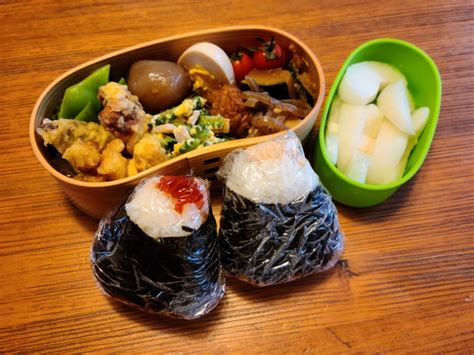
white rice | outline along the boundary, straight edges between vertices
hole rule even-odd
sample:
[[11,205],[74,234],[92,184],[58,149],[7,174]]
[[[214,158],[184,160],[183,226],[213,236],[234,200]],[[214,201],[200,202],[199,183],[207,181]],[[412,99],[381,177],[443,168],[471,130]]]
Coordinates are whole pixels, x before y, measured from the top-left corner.
[[125,206],[126,211],[131,220],[144,232],[149,236],[153,238],[168,237],[180,237],[189,235],[191,232],[183,230],[182,226],[197,230],[207,218],[209,211],[209,206],[206,187],[204,181],[200,180],[196,180],[198,184],[202,185],[200,189],[204,196],[204,206],[200,209],[194,204],[186,204],[181,214],[175,210],[175,202],[170,196],[156,187],[161,177],[153,177],[138,185],[131,197],[129,199]]
[[287,204],[297,198],[305,195],[314,190],[319,183],[319,179],[304,155],[301,143],[294,133],[289,132],[285,135],[230,154],[225,160],[217,175],[224,179],[227,187],[236,193],[256,203]]

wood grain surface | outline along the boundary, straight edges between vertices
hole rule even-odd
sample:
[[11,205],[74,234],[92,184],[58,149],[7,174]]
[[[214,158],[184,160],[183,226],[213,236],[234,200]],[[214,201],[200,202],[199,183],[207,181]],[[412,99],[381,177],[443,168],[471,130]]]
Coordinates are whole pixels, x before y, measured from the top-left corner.
[[[178,0],[162,2],[132,1],[0,1],[1,80],[0,115],[2,119],[0,173],[0,352],[105,352],[316,353],[370,352],[421,353],[447,352],[470,353],[474,352],[474,58],[474,3],[470,1],[339,2],[335,1],[216,1],[194,2]],[[428,156],[420,172],[384,204],[372,208],[356,209],[338,205],[340,220],[346,238],[345,261],[330,271],[279,287],[257,288],[229,279],[226,296],[210,315],[195,321],[178,321],[141,313],[106,298],[95,285],[89,263],[89,249],[97,224],[70,204],[59,187],[34,158],[28,139],[29,117],[38,96],[50,82],[65,71],[83,62],[112,51],[158,38],[194,30],[242,24],[260,24],[281,28],[298,37],[314,51],[325,70],[327,91],[347,55],[363,41],[380,37],[396,37],[412,42],[430,54],[438,65],[443,82],[443,101],[437,133]],[[216,195],[213,205],[217,216],[220,211],[220,198]]]

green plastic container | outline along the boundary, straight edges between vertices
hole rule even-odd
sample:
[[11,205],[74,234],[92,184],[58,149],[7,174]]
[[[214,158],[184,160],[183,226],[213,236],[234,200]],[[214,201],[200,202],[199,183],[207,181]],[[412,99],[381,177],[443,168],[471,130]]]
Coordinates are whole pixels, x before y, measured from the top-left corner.
[[[380,204],[389,197],[402,185],[414,176],[421,166],[429,150],[436,128],[440,109],[442,88],[440,74],[433,60],[423,51],[410,43],[396,39],[387,39],[383,38],[369,41],[360,46],[350,54],[336,77],[329,93],[321,121],[318,139],[313,157],[313,167],[318,174],[322,182],[332,195],[334,200],[353,207],[366,207]],[[417,144],[412,151],[402,178],[389,184],[381,185],[362,184],[347,177],[334,165],[328,159],[325,144],[325,135],[326,123],[333,99],[336,95],[340,82],[348,67],[352,64],[368,60],[383,62],[397,67],[405,75],[408,82],[408,88],[413,97],[416,108],[426,106],[430,108],[430,116]]]

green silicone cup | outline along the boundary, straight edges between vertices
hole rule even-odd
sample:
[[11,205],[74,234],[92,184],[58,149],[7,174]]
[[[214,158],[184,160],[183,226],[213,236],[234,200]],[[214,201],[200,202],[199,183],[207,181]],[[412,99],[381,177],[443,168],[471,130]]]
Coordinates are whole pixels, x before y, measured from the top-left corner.
[[[422,165],[430,147],[437,125],[441,102],[441,95],[442,91],[440,74],[433,60],[421,49],[405,41],[394,39],[381,38],[369,41],[360,46],[350,54],[336,77],[330,90],[320,124],[318,139],[313,157],[313,167],[318,174],[322,182],[332,195],[334,200],[353,207],[367,207],[380,204],[390,196],[402,185],[412,178]],[[381,185],[373,185],[360,183],[347,177],[334,165],[329,161],[325,145],[325,137],[326,121],[334,98],[346,69],[352,64],[368,60],[387,63],[396,67],[405,75],[408,82],[408,88],[413,97],[416,108],[427,106],[430,110],[430,116],[417,144],[413,149],[408,160],[404,175],[400,179],[389,184]]]

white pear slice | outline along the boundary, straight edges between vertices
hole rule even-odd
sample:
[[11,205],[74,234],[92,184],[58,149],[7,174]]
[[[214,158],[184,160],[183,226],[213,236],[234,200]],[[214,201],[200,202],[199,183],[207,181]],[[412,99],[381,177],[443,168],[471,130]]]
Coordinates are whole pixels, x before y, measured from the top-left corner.
[[383,120],[379,133],[378,133],[370,164],[368,170],[366,182],[370,184],[385,184],[391,182],[393,178],[394,171],[399,163],[404,153],[407,146],[408,136],[396,127],[388,120]]
[[380,84],[380,88],[383,89],[389,84],[393,83],[397,81],[403,81],[406,87],[407,81],[404,75],[395,67],[391,65],[384,63],[372,61],[368,62],[378,74],[381,81]]
[[371,160],[371,156],[359,150],[356,150],[345,172],[344,172],[346,176],[361,183],[365,182],[368,170],[369,165]]
[[398,81],[388,85],[380,94],[377,100],[377,105],[384,115],[386,117],[398,128],[403,132],[410,135],[414,135],[415,132],[411,115],[411,108],[407,89],[403,81]]
[[325,139],[326,149],[329,159],[335,165],[337,161],[338,151],[338,131],[340,111],[341,105],[342,103],[338,96],[336,96],[333,101],[328,119]]
[[365,114],[366,106],[354,105],[343,103],[341,104],[338,129],[338,143],[339,141],[338,152],[337,165],[342,171],[346,170],[357,147],[359,147],[361,143],[365,124]]
[[407,89],[406,91],[407,93],[410,107],[410,111],[412,114],[415,110],[415,104],[412,94],[411,96],[411,92]]
[[343,78],[339,87],[339,94],[344,102],[359,105],[365,105],[373,101],[376,97],[380,89],[384,89],[387,85],[401,80],[407,86],[407,81],[403,74],[396,68],[388,64],[374,61],[365,61],[349,66]]
[[421,133],[425,126],[427,122],[429,117],[430,111],[428,107],[421,107],[413,112],[412,115],[411,115],[415,131],[416,136],[418,137]]
[[363,132],[363,136],[359,146],[358,147],[361,152],[368,154],[372,154],[373,149],[375,142],[375,140],[382,122],[383,120],[383,115],[376,105],[371,104],[366,106],[365,113],[365,126]]
[[379,90],[381,80],[377,72],[374,71],[371,67],[367,65],[367,62],[361,62],[349,66],[343,78],[339,87],[339,95],[344,102],[355,105],[366,105],[374,100]]
[[417,143],[418,139],[422,132],[428,120],[430,111],[428,107],[421,107],[412,113],[412,117],[414,125],[415,131],[416,131],[415,136],[410,136],[408,139],[407,146],[403,155],[399,163],[394,171],[393,177],[391,178],[392,182],[402,177],[405,171],[408,159],[412,150]]
[[364,129],[364,135],[368,136],[375,139],[377,135],[383,120],[383,114],[378,107],[374,103],[366,106],[366,123]]

